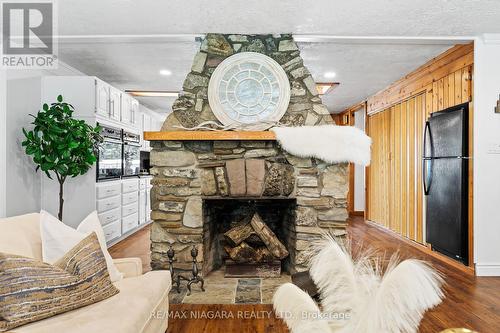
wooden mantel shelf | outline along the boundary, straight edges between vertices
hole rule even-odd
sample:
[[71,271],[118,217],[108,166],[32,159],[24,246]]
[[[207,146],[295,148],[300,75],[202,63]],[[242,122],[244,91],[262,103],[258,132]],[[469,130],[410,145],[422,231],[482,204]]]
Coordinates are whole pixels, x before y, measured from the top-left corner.
[[275,132],[269,131],[164,131],[158,132],[144,132],[144,139],[150,141],[194,141],[227,140],[243,140],[248,141],[252,140],[256,141],[261,140],[276,140]]

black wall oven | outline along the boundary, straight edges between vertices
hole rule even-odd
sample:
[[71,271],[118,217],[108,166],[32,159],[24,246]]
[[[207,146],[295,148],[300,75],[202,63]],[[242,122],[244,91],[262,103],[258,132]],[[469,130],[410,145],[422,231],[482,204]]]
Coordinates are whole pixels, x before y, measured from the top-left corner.
[[129,177],[138,176],[140,172],[140,135],[138,134],[123,131],[123,177]]
[[100,181],[114,179],[119,179],[122,175],[122,148],[123,144],[122,137],[122,130],[115,128],[101,125],[102,129],[101,134],[104,140],[99,149],[99,155],[97,161],[97,181]]

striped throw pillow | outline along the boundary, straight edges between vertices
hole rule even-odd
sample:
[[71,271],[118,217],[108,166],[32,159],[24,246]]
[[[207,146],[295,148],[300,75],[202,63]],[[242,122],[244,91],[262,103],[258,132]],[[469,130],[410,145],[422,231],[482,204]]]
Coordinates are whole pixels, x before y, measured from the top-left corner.
[[74,247],[60,259],[52,265],[29,258],[10,254],[0,253],[0,332],[19,326],[92,304],[117,294],[119,290],[111,283],[103,254],[96,234],[92,233]]

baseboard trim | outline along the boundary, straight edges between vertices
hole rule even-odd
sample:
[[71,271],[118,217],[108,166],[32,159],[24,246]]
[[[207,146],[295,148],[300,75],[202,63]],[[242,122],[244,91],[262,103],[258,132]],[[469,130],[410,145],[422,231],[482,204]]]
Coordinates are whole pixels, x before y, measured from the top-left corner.
[[479,276],[500,276],[500,263],[486,264],[480,264],[476,263],[475,267],[476,275]]
[[364,216],[364,211],[354,211],[350,212],[350,215],[357,216]]
[[403,236],[373,221],[366,220],[366,222],[375,227],[388,233],[410,245],[416,249],[438,260],[467,274],[473,276],[477,274],[473,266],[467,266],[444,255],[438,252],[434,251],[428,246],[418,243]]

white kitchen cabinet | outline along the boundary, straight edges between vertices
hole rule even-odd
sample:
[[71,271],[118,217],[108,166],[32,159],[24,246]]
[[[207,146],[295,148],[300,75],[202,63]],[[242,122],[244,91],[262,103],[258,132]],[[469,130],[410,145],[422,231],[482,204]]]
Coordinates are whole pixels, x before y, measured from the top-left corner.
[[104,226],[111,223],[118,221],[121,219],[121,208],[117,208],[115,209],[98,214],[99,219],[102,225]]
[[138,200],[138,193],[136,192],[129,192],[131,193],[126,193],[122,195],[122,204],[125,205],[126,205],[137,202]]
[[103,226],[103,231],[105,236],[106,242],[110,242],[120,237],[122,233],[121,227],[121,221],[116,221],[114,222]]
[[139,105],[138,101],[133,98],[129,95],[125,93],[122,93],[121,116],[121,120],[124,125],[129,125],[135,127],[139,126]]
[[121,119],[121,95],[122,95],[121,91],[115,88],[111,87],[110,88],[110,119],[114,120],[115,121],[120,121]]
[[104,183],[98,183],[97,188],[97,199],[102,199],[119,195],[121,194],[121,186],[119,182],[106,182]]
[[[58,95],[62,95],[65,101],[72,104],[75,110],[74,114],[75,118],[81,119],[85,119],[92,124],[96,122],[103,123],[113,127],[122,127],[133,132],[138,132],[142,129],[140,122],[138,101],[128,94],[118,89],[95,77],[89,76],[46,76],[39,80],[40,84],[37,88],[41,90],[41,99],[40,103],[44,103],[54,101]],[[122,109],[127,111],[122,116]],[[35,94],[36,90],[31,93]]]
[[148,220],[146,214],[146,207],[147,209],[146,200],[146,190],[144,190],[140,192],[139,197],[139,224],[143,224],[147,222]]
[[132,214],[134,214],[138,212],[138,205],[137,200],[136,202],[122,206],[122,215],[123,217],[128,216]]
[[102,81],[96,79],[95,84],[95,96],[96,94],[95,109],[96,113],[104,117],[108,117],[110,113],[109,104],[109,93],[110,93],[109,89],[109,85]]
[[139,223],[138,213],[136,212],[122,219],[122,233],[124,234],[138,227]]
[[98,199],[96,205],[98,213],[103,213],[110,210],[120,207],[122,203],[121,202],[121,197],[119,196],[114,196],[116,197],[112,197],[103,199]]
[[[142,133],[141,137],[143,137],[143,133],[152,130],[151,127],[151,120],[152,122],[151,116],[145,113],[143,113],[142,116]],[[143,139],[142,142],[142,149],[148,151],[150,150],[150,142],[146,140]]]
[[139,102],[136,100],[131,98],[131,103],[130,114],[131,114],[130,118],[130,122],[131,124],[136,126],[140,124],[140,119]]
[[131,118],[132,108],[131,104],[132,100],[127,94],[122,94],[121,99],[121,119],[122,123],[126,124],[130,124],[131,122]]
[[150,196],[152,185],[150,184],[152,177],[145,177],[140,179],[140,185],[139,204],[140,224],[147,223],[151,221],[151,211]]
[[151,220],[151,193],[152,185],[149,185],[149,182],[148,185],[146,192],[146,222],[152,221]]
[[132,179],[122,180],[122,193],[137,192],[139,189],[139,179],[136,178]]

